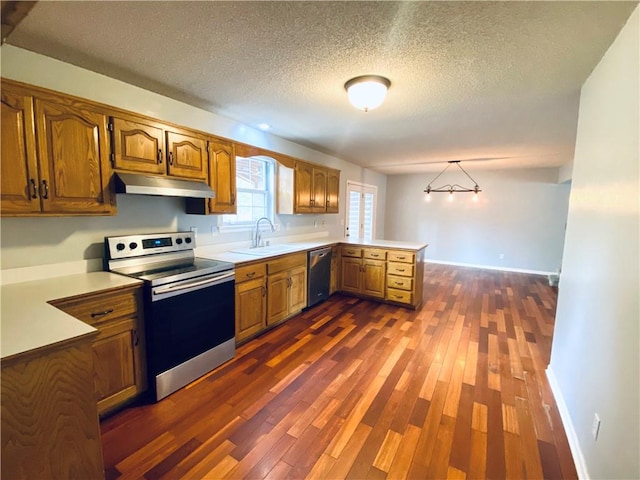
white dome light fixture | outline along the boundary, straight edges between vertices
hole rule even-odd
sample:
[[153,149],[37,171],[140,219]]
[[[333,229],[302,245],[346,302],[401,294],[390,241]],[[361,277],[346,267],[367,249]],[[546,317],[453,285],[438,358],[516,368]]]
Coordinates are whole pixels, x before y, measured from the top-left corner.
[[387,91],[391,84],[390,80],[384,77],[376,75],[366,75],[349,79],[344,86],[348,94],[349,101],[354,107],[367,112],[380,106],[386,97]]

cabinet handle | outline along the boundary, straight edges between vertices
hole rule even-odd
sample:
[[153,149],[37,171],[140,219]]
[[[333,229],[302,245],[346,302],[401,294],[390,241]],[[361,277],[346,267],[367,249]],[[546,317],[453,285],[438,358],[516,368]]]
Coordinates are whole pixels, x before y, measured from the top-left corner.
[[371,254],[371,256],[375,258],[379,257],[379,254]]
[[398,268],[397,271],[402,272],[406,271],[404,270],[406,269],[402,269]]
[[112,308],[102,312],[93,312],[91,313],[91,317],[94,318],[104,316],[114,312],[114,310]]
[[174,162],[173,157],[173,152],[169,152],[169,164],[172,165],[173,165]]
[[163,160],[162,153],[162,149],[158,149],[157,162],[158,164],[162,164]]
[[43,199],[48,199],[49,197],[49,186],[46,180],[42,180],[41,188],[40,190],[40,194]]
[[251,277],[255,276],[256,272],[254,271],[252,272],[250,272],[246,274],[247,279],[248,278],[253,278]]
[[402,260],[403,260],[407,257],[403,256],[398,256],[397,259]]
[[261,287],[262,293],[262,297],[265,297],[266,295],[266,290],[265,286],[263,286]]
[[31,198],[35,199],[36,198],[38,197],[37,184],[35,180],[34,179],[30,179],[31,191]]

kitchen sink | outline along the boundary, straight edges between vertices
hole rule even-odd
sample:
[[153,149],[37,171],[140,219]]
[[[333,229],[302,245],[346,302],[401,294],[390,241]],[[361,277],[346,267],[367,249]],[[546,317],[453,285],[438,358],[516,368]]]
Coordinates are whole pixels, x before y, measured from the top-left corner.
[[292,252],[300,250],[299,246],[290,245],[284,244],[278,245],[272,245],[261,247],[233,250],[229,251],[232,253],[257,256],[264,256],[283,253]]

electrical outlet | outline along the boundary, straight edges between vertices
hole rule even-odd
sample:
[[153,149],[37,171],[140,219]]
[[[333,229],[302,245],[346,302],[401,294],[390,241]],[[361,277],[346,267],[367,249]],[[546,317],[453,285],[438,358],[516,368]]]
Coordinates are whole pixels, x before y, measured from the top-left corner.
[[595,412],[592,427],[592,435],[595,441],[597,441],[599,433],[599,430],[601,422],[599,415]]
[[505,254],[501,253],[500,252],[499,257],[500,260],[504,259],[504,255]]
[[220,232],[220,230],[218,226],[214,225],[215,226],[211,226],[211,235],[213,236],[217,236]]
[[193,226],[191,228],[190,226],[190,231],[194,233],[195,234],[197,234],[197,227]]

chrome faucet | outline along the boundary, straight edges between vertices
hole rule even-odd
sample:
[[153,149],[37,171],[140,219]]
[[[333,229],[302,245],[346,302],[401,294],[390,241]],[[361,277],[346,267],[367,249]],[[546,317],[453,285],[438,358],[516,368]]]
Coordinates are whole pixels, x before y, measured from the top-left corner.
[[271,221],[268,217],[261,217],[261,218],[257,220],[255,229],[256,229],[253,246],[253,248],[256,248],[261,246],[262,237],[262,233],[260,230],[260,221],[265,220],[269,223],[270,227],[270,231],[273,232],[275,231],[275,227]]

